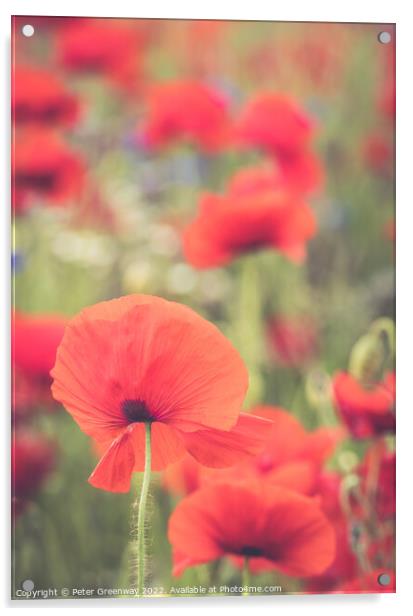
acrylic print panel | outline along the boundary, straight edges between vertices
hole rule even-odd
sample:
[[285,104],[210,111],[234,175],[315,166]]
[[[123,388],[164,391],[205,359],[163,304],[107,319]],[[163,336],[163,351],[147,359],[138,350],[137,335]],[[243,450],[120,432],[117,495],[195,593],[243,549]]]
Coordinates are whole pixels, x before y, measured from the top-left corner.
[[15,599],[273,594],[314,593],[378,593],[395,591],[394,548],[395,521],[394,212],[395,27],[388,24],[292,23],[29,17],[13,18],[12,81],[12,192],[14,247],[12,494],[13,512],[12,595]]

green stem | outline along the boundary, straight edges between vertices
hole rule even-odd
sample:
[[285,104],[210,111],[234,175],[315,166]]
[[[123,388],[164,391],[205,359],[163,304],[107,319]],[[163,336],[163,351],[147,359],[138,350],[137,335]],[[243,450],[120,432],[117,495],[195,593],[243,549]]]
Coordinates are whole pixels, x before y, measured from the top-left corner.
[[249,593],[250,580],[249,561],[248,557],[245,557],[244,560],[242,571],[242,584],[243,588],[247,587],[247,590],[243,590],[242,594],[243,596],[247,596],[251,593]]
[[151,422],[145,422],[145,463],[138,509],[137,534],[136,548],[137,556],[137,562],[136,575],[134,568],[131,577],[131,583],[132,587],[137,587],[139,597],[144,595],[143,591],[145,579],[145,517],[147,500],[149,489],[151,474]]

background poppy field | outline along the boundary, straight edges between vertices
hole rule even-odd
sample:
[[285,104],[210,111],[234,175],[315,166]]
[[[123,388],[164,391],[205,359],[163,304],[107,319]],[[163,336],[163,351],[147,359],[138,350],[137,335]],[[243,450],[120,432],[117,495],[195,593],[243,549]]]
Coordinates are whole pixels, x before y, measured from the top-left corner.
[[[140,488],[140,475],[135,473],[130,494],[115,494],[94,488],[87,481],[99,455],[62,406],[52,399],[50,374],[67,320],[85,307],[101,301],[135,293],[153,295],[184,304],[216,325],[238,350],[248,370],[249,386],[243,410],[274,418],[274,432],[254,467],[256,473],[276,472],[271,481],[316,499],[335,532],[336,554],[326,571],[294,577],[273,569],[253,572],[252,584],[281,586],[283,592],[388,592],[394,590],[395,482],[394,299],[394,29],[390,25],[13,17],[12,74],[13,340],[13,555],[12,594],[29,578],[37,588],[127,588],[130,506]],[[185,568],[173,561],[167,529],[172,513],[185,498],[194,498],[203,481],[198,468],[186,460],[153,477],[150,494],[149,585],[155,595],[170,595],[170,587],[240,585],[240,568],[229,558]],[[380,44],[378,36],[384,30],[393,35],[390,44]],[[23,36],[21,28],[29,22],[36,29],[32,37]],[[376,581],[382,572],[390,578],[385,588]],[[300,446],[288,448],[291,439],[298,439]]]

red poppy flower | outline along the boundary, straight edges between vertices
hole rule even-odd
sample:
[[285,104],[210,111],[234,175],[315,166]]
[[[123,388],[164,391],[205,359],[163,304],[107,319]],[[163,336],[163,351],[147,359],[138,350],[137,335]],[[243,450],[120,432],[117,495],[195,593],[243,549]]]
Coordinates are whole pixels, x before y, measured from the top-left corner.
[[371,506],[379,519],[384,520],[394,517],[396,508],[396,458],[394,453],[386,450],[386,446],[383,442],[379,442],[369,448],[358,470],[359,475],[361,478],[361,489],[366,496],[371,502]]
[[368,438],[372,435],[395,431],[395,373],[387,373],[382,382],[374,384],[369,389],[365,388],[349,373],[340,372],[336,374],[333,380],[333,389],[336,406],[352,435],[356,438]]
[[[272,428],[268,431],[265,445],[253,461],[255,472],[273,482],[308,494],[314,490],[315,482],[323,465],[333,453],[337,445],[345,437],[342,428],[335,428],[321,427],[312,432],[307,432],[297,419],[288,412],[281,408],[268,406],[261,406],[251,410],[254,415],[273,421]],[[299,474],[295,473],[295,468],[302,470]]]
[[316,155],[310,149],[306,149],[290,154],[285,153],[277,157],[277,161],[283,180],[290,189],[303,193],[310,193],[320,191],[324,183],[324,172],[322,164]]
[[151,422],[152,470],[159,470],[182,457],[187,451],[203,464],[216,467],[233,464],[239,457],[255,453],[261,446],[269,422],[239,412],[248,384],[247,371],[238,353],[217,329],[186,306],[155,297],[140,295],[132,295],[97,304],[85,309],[69,323],[57,354],[56,364],[52,372],[53,379],[52,393],[66,408],[84,432],[96,440],[106,451],[89,480],[95,487],[120,492],[128,492],[132,472],[144,470],[144,422]]
[[181,495],[186,495],[190,494],[199,488],[201,484],[201,477],[202,467],[191,455],[186,455],[177,462],[167,467],[164,471],[162,477],[162,486],[167,490],[174,494]]
[[54,468],[56,461],[56,445],[42,436],[31,432],[18,431],[13,435],[12,450],[12,486],[13,510],[15,515],[21,514],[29,502],[44,483],[47,477]]
[[248,482],[253,485],[259,482],[271,482],[271,484],[287,488],[303,494],[309,494],[314,486],[316,474],[316,469],[312,464],[306,461],[297,461],[287,462],[275,468],[271,472],[263,472],[256,468],[254,460],[249,463],[241,461],[228,468],[214,469],[204,467],[188,455],[177,462],[168,467],[164,472],[162,478],[163,487],[172,493],[181,496],[190,494],[201,487],[210,483],[228,483],[235,484]]
[[323,510],[330,519],[340,518],[343,515],[340,497],[340,492],[343,476],[337,472],[323,471],[317,478],[316,492],[320,499],[320,504]]
[[229,192],[235,196],[244,196],[261,192],[274,190],[278,191],[283,190],[293,193],[299,194],[303,194],[310,190],[313,185],[313,181],[318,163],[312,154],[302,153],[296,155],[294,160],[290,159],[286,165],[271,161],[242,169],[235,174],[231,180],[229,186]]
[[281,152],[291,153],[301,150],[309,145],[314,133],[315,125],[313,121],[294,99],[283,93],[260,93],[246,104],[239,117],[236,129],[238,137],[248,145],[258,147],[274,154]]
[[17,136],[14,146],[12,165],[14,197],[14,204],[23,207],[35,197],[53,204],[60,204],[70,199],[77,199],[84,185],[86,169],[84,161],[55,133],[50,131],[32,130]]
[[302,315],[293,317],[288,315],[277,315],[272,317],[268,324],[268,334],[271,350],[275,351],[275,359],[281,364],[287,366],[300,366],[308,363],[316,356],[318,349],[318,332],[314,321],[308,315]]
[[336,554],[331,564],[321,575],[313,577],[306,583],[306,591],[321,593],[330,592],[336,588],[338,584],[342,583],[357,575],[359,568],[357,558],[351,547],[351,528],[347,520],[343,517],[331,520],[328,518],[334,529],[336,544]]
[[173,81],[155,85],[150,89],[147,102],[148,106],[146,120],[139,130],[143,135],[143,139],[148,148],[159,149],[165,147],[177,141],[188,141],[205,152],[215,152],[221,149],[226,145],[228,138],[229,119],[226,100],[216,90],[200,82],[192,81]]
[[393,150],[393,145],[389,139],[379,133],[372,133],[367,136],[364,141],[362,151],[363,157],[369,169],[379,175],[389,175],[392,171],[394,151]]
[[204,194],[200,200],[198,216],[183,232],[183,247],[186,258],[192,265],[200,269],[225,265],[245,253],[267,248],[278,250],[292,261],[302,262],[306,255],[306,243],[315,234],[316,228],[315,218],[309,206],[298,197],[287,191],[263,188],[271,182],[271,178],[263,176],[253,179],[236,175],[233,179],[227,195]]
[[257,148],[264,151],[275,159],[285,182],[299,191],[304,192],[319,189],[323,181],[323,172],[320,162],[311,150],[311,144],[315,129],[315,123],[294,99],[282,94],[274,93],[262,93],[249,102],[241,113],[234,131],[235,139],[245,146]]
[[338,584],[355,577],[359,567],[357,558],[352,548],[351,525],[343,513],[340,498],[340,489],[342,481],[342,476],[337,473],[329,472],[323,472],[318,476],[317,481],[314,487],[314,492],[320,500],[320,506],[330,522],[333,526],[335,534],[337,547],[335,556],[332,562],[329,566],[323,573],[308,580],[305,588],[310,592],[328,592],[334,589]]
[[242,461],[228,469],[212,470],[203,468],[193,460],[186,457],[167,469],[163,478],[164,486],[175,494],[188,494],[210,482],[243,483],[247,481],[253,484],[263,480],[273,485],[281,486],[305,494],[313,494],[318,484],[318,477],[322,467],[344,435],[341,428],[320,428],[312,432],[307,432],[296,418],[282,408],[269,407],[257,407],[251,411],[251,417],[261,417],[272,422],[259,452],[252,458]]
[[103,74],[111,81],[122,88],[133,89],[141,80],[142,66],[142,48],[144,40],[144,35],[136,20],[128,22],[111,19],[86,19],[79,19],[59,32],[57,40],[57,54],[58,60],[65,69],[79,73],[88,73]]
[[[395,575],[393,571],[385,569],[376,569],[376,570],[358,577],[346,583],[335,589],[335,592],[340,593],[392,593],[396,592],[396,586]],[[384,575],[387,582],[389,583],[384,585],[380,584],[379,578]]]
[[57,349],[62,339],[67,320],[63,315],[53,314],[46,314],[34,315],[24,314],[19,312],[14,315],[12,327],[12,363],[14,372],[13,379],[13,408],[17,417],[24,416],[37,405],[48,406],[52,401],[50,394],[50,388],[51,382],[50,371],[53,367],[55,362]]
[[237,565],[247,557],[252,571],[276,569],[285,574],[304,577],[322,572],[334,558],[335,546],[333,529],[314,500],[282,488],[272,487],[265,490],[248,485],[234,485],[222,483],[205,487],[183,499],[172,514],[169,521],[168,536],[174,550],[174,574],[179,575],[186,567],[211,561],[227,556],[234,558]]
[[67,322],[67,318],[58,314],[25,314],[18,311],[13,318],[13,330],[12,359],[14,367],[30,377],[51,383],[50,372],[55,362],[57,349],[62,339]]
[[14,121],[18,123],[35,123],[49,125],[71,125],[76,121],[79,111],[79,105],[75,96],[68,92],[65,86],[54,73],[44,69],[32,66],[17,66],[14,70],[12,101],[12,112]]

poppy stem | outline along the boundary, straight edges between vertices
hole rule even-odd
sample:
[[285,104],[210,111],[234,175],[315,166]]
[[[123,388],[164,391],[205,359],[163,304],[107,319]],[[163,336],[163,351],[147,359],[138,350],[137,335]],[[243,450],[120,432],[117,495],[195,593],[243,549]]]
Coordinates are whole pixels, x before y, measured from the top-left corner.
[[244,559],[242,571],[242,586],[244,590],[243,590],[242,594],[243,596],[247,596],[251,593],[249,592],[250,580],[249,561],[248,557],[245,557]]
[[147,500],[149,489],[151,474],[151,422],[145,422],[145,463],[138,510],[137,535],[137,584],[138,596],[144,596],[145,569],[145,517]]

